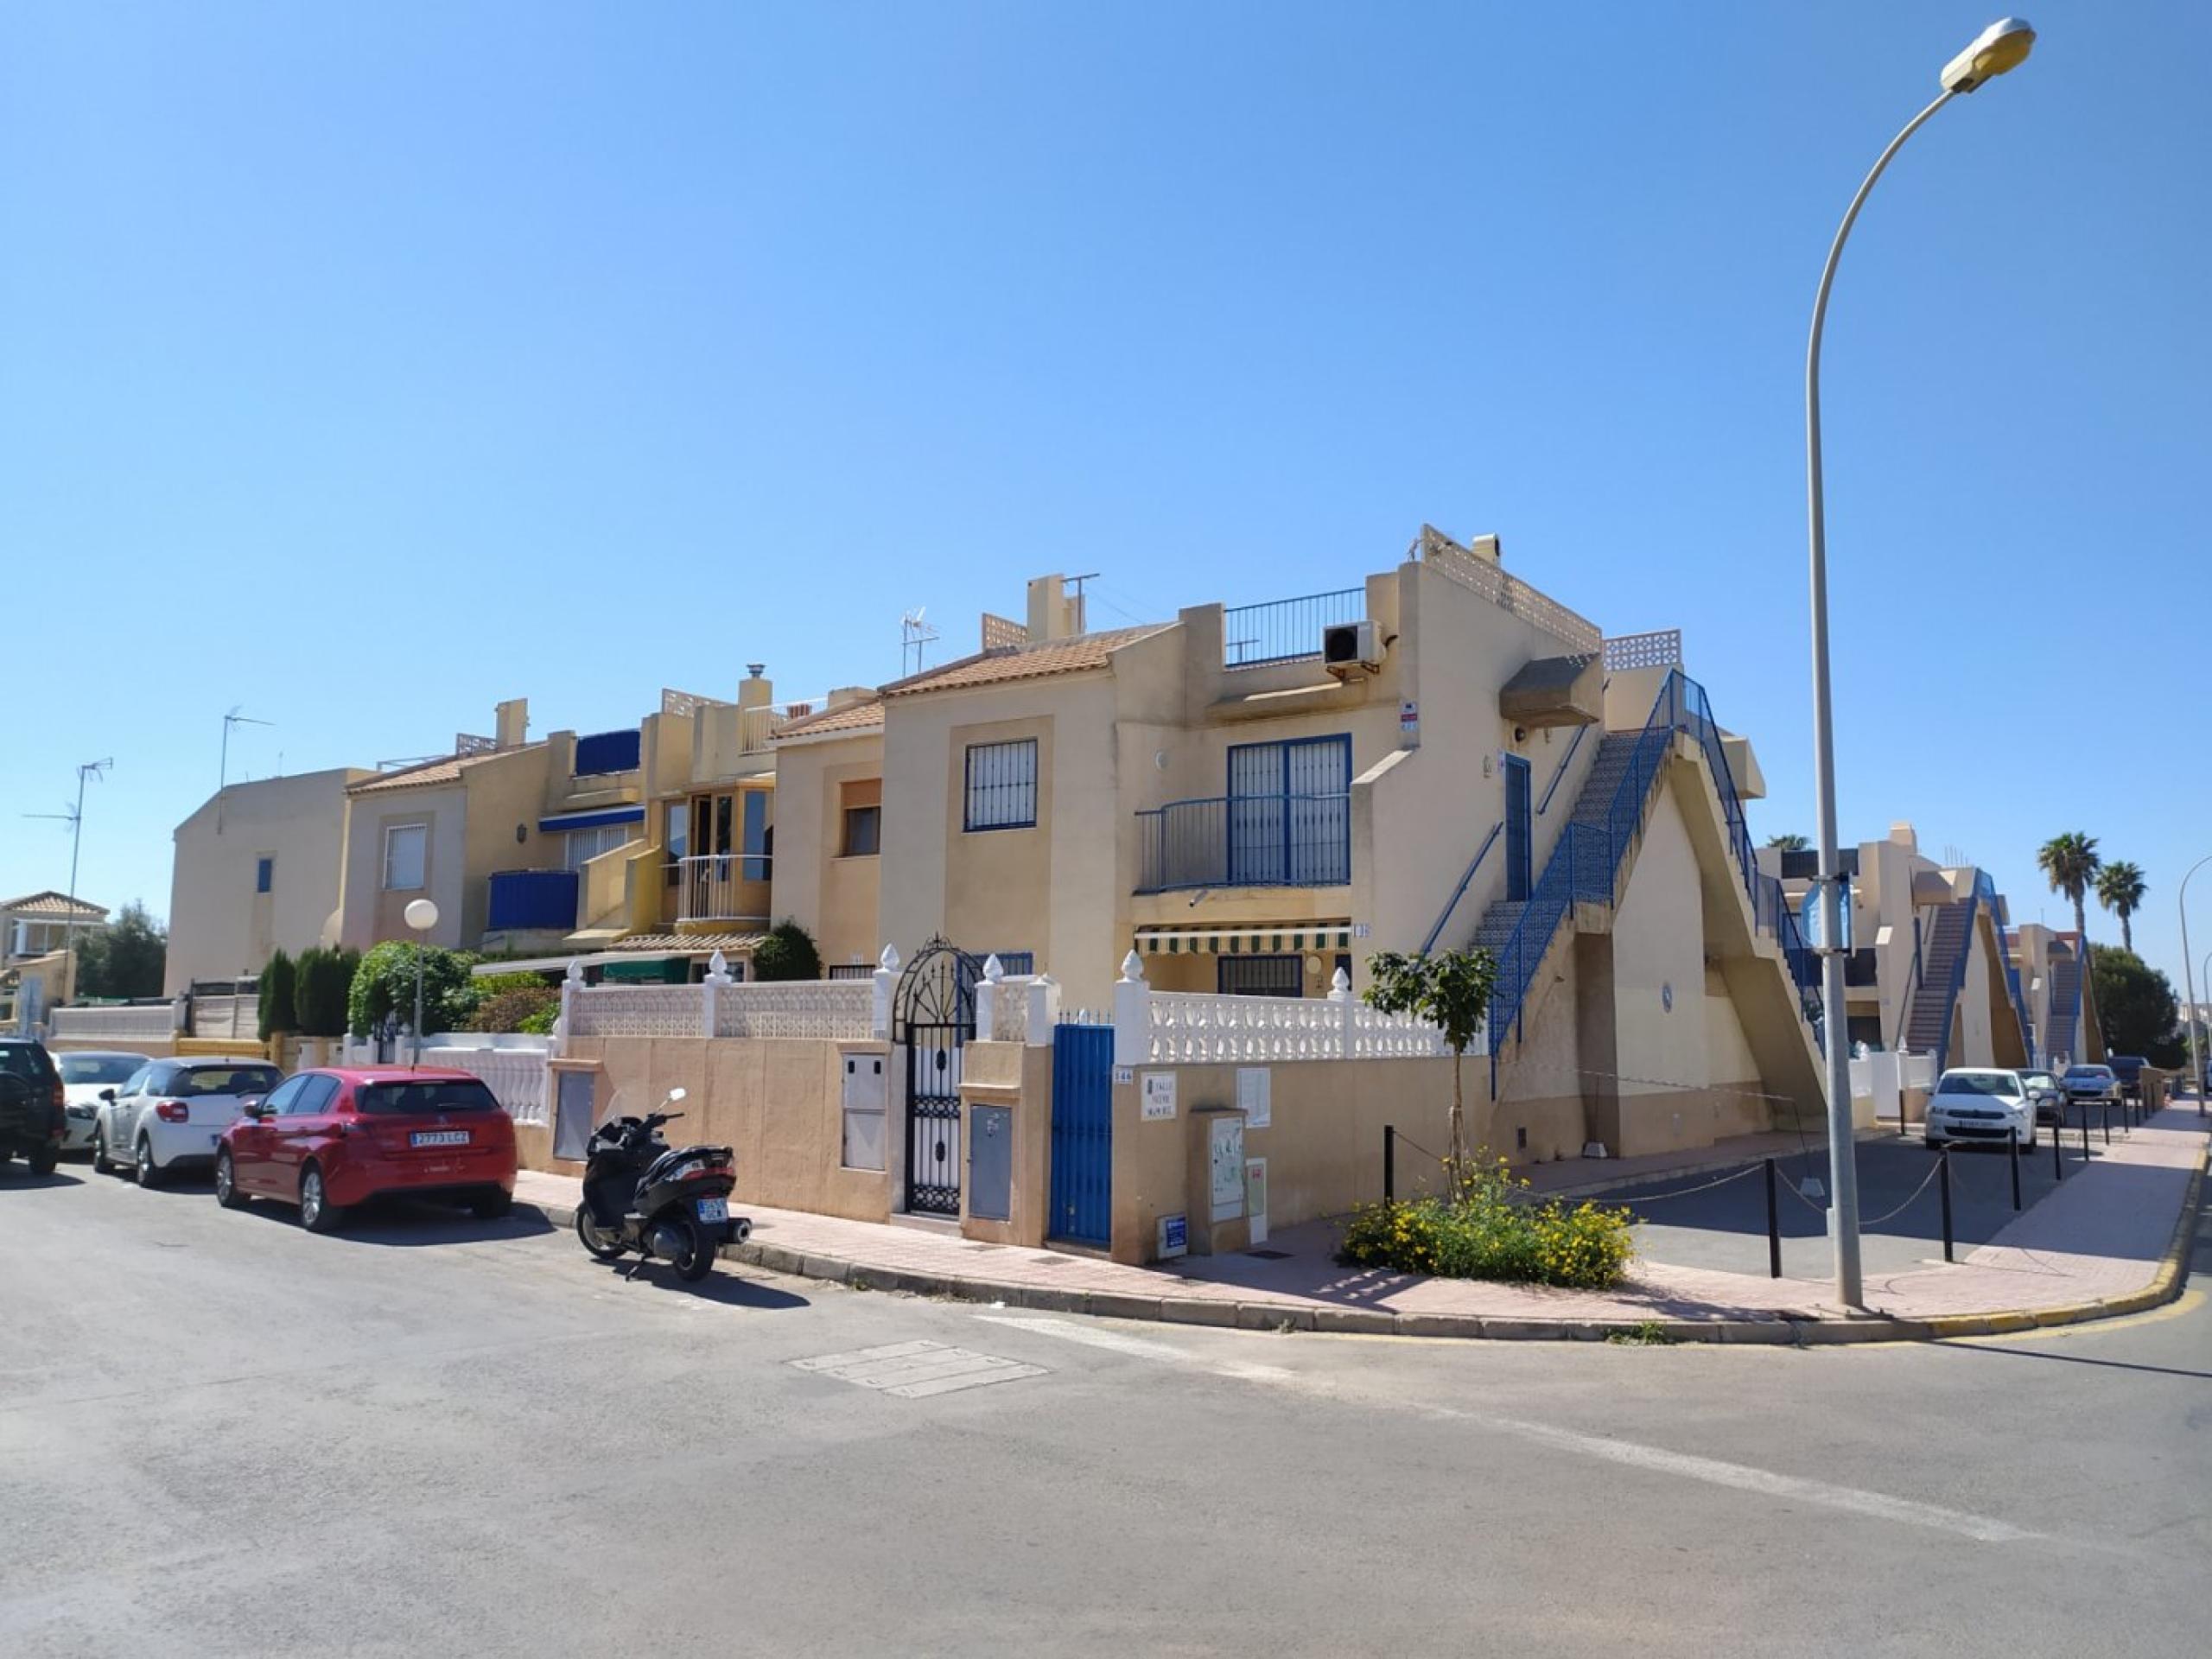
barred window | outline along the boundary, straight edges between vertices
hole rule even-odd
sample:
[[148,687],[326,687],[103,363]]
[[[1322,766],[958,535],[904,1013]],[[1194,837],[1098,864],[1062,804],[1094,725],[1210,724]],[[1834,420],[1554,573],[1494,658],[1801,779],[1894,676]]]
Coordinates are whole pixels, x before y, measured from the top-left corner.
[[969,746],[966,753],[964,829],[969,831],[1032,827],[1036,823],[1038,743],[1033,739]]

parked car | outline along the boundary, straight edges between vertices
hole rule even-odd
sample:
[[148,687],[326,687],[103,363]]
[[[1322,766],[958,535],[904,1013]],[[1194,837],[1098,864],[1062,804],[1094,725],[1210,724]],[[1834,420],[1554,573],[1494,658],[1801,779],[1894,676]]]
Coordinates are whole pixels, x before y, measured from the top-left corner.
[[2114,1074],[2124,1094],[2132,1096],[2139,1094],[2142,1072],[2148,1063],[2145,1057],[2114,1054],[2108,1057],[2108,1065]]
[[390,1196],[465,1202],[483,1219],[503,1217],[512,1207],[518,1159],[512,1122],[482,1081],[469,1071],[382,1067],[310,1069],[289,1078],[222,1133],[215,1162],[215,1195],[225,1207],[237,1208],[258,1197],[296,1205],[308,1230],[329,1233],[342,1226],[347,1211],[374,1198]]
[[2063,1077],[2063,1084],[2069,1101],[2090,1103],[2107,1102],[2118,1105],[2121,1096],[2120,1081],[2112,1068],[2105,1065],[2075,1065],[2069,1067]]
[[150,1064],[150,1056],[119,1051],[71,1051],[58,1056],[55,1061],[65,1090],[66,1133],[63,1146],[64,1153],[87,1152],[92,1145],[103,1089],[121,1087],[142,1067]]
[[145,1064],[119,1088],[102,1090],[92,1141],[93,1169],[104,1173],[128,1165],[141,1186],[154,1187],[172,1173],[211,1166],[222,1130],[238,1117],[245,1100],[266,1095],[283,1081],[282,1071],[263,1060],[242,1058],[160,1058]]
[[2063,1109],[2066,1097],[2063,1085],[2055,1073],[2043,1069],[2022,1069],[2018,1074],[2028,1090],[2038,1123],[2061,1124],[2063,1121]]
[[2036,1113],[2025,1083],[2018,1071],[1986,1068],[1952,1068],[1943,1071],[1927,1107],[1925,1134],[1927,1146],[1936,1148],[1955,1141],[1990,1143],[2012,1140],[2024,1148],[2031,1150],[2038,1145]]
[[58,1162],[66,1130],[63,1085],[53,1061],[41,1043],[29,1039],[0,1039],[0,1166],[22,1153],[35,1174],[51,1175]]

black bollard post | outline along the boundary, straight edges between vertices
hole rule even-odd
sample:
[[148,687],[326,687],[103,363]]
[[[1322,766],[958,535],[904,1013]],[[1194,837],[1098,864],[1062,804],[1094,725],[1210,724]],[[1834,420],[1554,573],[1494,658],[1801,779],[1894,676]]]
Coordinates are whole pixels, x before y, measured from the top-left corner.
[[1386,1124],[1384,1129],[1383,1168],[1383,1196],[1386,1203],[1395,1203],[1395,1126]]
[[2082,1105],[2081,1127],[2082,1134],[2082,1153],[2085,1163],[2088,1161],[2091,1156],[2090,1145],[2090,1131],[2087,1118],[2086,1103]]
[[2017,1137],[2008,1137],[2008,1146],[2012,1205],[2017,1213],[2023,1208],[2020,1168],[2020,1147]]
[[2101,1100],[2101,1121],[2103,1141],[2108,1147],[2111,1140],[2109,1114],[2109,1099]]
[[1764,1161],[1765,1191],[1770,1278],[1779,1279],[1782,1275],[1781,1243],[1778,1227],[1777,1173],[1775,1159],[1769,1157]]
[[1953,1200],[1950,1173],[1950,1148],[1947,1144],[1939,1154],[1940,1166],[1941,1204],[1944,1260],[1948,1263],[1955,1262],[1953,1229]]
[[2050,1141],[2052,1147],[2055,1182],[2063,1181],[2064,1174],[2062,1153],[2062,1141],[2064,1124],[2064,1108],[2062,1103],[2057,1121],[2053,1126]]

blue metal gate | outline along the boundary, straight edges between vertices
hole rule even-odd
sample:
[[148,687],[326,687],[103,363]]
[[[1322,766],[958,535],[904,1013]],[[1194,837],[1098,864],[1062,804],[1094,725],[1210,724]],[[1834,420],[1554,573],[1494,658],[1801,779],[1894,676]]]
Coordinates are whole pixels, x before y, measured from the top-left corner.
[[1110,1242],[1112,1136],[1111,1133],[1113,1028],[1107,1025],[1059,1024],[1055,1030],[1048,1235],[1105,1249]]

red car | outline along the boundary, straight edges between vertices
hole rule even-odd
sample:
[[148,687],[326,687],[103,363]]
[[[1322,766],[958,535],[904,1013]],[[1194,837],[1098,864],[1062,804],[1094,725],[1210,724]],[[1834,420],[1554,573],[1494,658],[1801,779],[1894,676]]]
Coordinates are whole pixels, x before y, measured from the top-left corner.
[[296,1205],[308,1230],[327,1233],[342,1226],[347,1211],[374,1198],[388,1196],[465,1201],[480,1218],[500,1218],[510,1211],[518,1166],[512,1122],[482,1080],[463,1071],[380,1067],[370,1069],[313,1069],[294,1074],[262,1098],[247,1100],[243,1115],[222,1132],[214,1152],[217,1201],[234,1209],[259,1196]]

